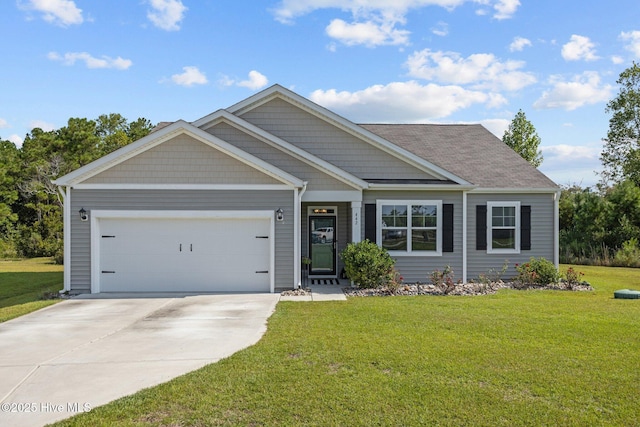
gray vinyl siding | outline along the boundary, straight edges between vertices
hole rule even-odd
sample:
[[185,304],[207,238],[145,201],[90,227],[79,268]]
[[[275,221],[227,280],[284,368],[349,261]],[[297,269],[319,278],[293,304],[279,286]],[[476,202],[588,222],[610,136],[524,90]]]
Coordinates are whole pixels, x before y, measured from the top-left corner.
[[307,191],[315,191],[319,190],[326,191],[349,191],[354,189],[352,187],[330,176],[326,173],[308,164],[285,153],[281,150],[257,139],[226,123],[220,123],[210,128],[206,129],[207,132],[287,172],[308,183]]
[[313,115],[283,100],[276,98],[243,114],[242,118],[276,136],[295,145],[308,152],[341,168],[350,173],[363,179],[433,179],[433,176],[409,165],[405,162],[332,124]]
[[180,135],[114,166],[83,182],[88,184],[105,183],[172,184],[280,184],[280,182],[253,167],[234,158],[187,135]]
[[[377,200],[441,200],[443,204],[454,204],[454,252],[443,252],[441,256],[396,256],[396,268],[406,283],[417,282],[428,283],[430,273],[437,269],[441,271],[447,266],[451,266],[454,272],[454,280],[462,279],[463,255],[463,216],[462,193],[458,192],[400,191],[365,191],[363,195],[363,207],[360,218],[364,218],[364,204],[375,204]],[[361,221],[361,234],[364,240],[364,221]]]
[[[550,261],[554,261],[554,194],[469,194],[467,199],[468,209],[468,280],[477,279],[480,274],[485,274],[491,269],[499,271],[506,260],[508,260],[509,268],[503,278],[510,278],[516,274],[515,267],[516,262],[521,264],[533,257],[543,257]],[[485,205],[490,201],[519,201],[522,206],[531,205],[531,250],[523,250],[518,254],[488,254],[486,250],[476,250],[476,205]]]
[[275,210],[282,208],[285,214],[285,222],[275,222],[275,288],[293,288],[293,253],[294,228],[293,213],[293,191],[259,191],[247,190],[243,191],[203,190],[72,190],[71,205],[71,255],[65,268],[71,268],[71,292],[76,293],[90,293],[91,285],[90,221],[81,222],[77,214],[81,207],[85,209],[91,214],[91,210],[258,210]]

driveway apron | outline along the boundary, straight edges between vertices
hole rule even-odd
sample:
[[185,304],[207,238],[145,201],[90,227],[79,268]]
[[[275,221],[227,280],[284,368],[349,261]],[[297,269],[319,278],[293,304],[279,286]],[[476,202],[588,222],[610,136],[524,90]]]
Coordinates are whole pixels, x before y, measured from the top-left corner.
[[118,398],[164,382],[217,361],[256,343],[266,331],[266,321],[273,312],[279,298],[278,294],[252,294],[164,295],[151,294],[147,295],[130,295],[88,296],[65,301],[19,318],[0,324],[0,426],[39,426],[89,410]]

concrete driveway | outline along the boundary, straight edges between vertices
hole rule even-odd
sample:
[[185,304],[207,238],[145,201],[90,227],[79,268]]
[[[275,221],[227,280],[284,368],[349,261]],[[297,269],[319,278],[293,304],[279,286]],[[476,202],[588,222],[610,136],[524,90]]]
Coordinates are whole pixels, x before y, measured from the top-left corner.
[[266,320],[274,312],[279,294],[171,295],[117,295],[77,298],[59,303],[34,313],[0,324],[0,426],[38,426],[71,416],[148,387],[153,386],[217,361],[257,342],[266,330]]

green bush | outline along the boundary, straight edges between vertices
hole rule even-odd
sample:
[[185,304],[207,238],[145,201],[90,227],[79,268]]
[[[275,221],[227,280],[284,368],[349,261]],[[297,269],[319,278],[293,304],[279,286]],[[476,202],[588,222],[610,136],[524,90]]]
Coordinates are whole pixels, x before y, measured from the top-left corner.
[[351,243],[341,252],[340,256],[344,264],[347,277],[354,282],[361,288],[373,288],[385,286],[393,270],[396,261],[390,256],[386,250],[367,240],[356,243]]
[[0,240],[0,259],[5,258],[16,258],[18,255],[15,246],[11,240],[5,239],[7,240]]
[[532,284],[541,285],[556,284],[560,279],[560,275],[555,265],[551,262],[542,257],[540,258],[531,257],[528,263],[520,265],[516,263],[516,270],[518,273],[516,281],[522,284],[528,285]]
[[638,239],[634,237],[629,240],[625,241],[622,246],[615,254],[613,262],[613,265],[617,266],[628,267],[636,267],[640,266],[640,249],[638,245]]

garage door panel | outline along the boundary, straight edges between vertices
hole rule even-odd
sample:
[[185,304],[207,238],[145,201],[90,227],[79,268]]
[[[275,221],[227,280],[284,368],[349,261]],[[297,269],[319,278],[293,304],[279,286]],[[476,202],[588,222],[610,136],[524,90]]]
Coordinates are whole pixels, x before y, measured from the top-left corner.
[[270,290],[270,219],[190,219],[102,218],[100,222],[100,276],[102,292],[208,292],[231,291],[257,291],[266,292]]

